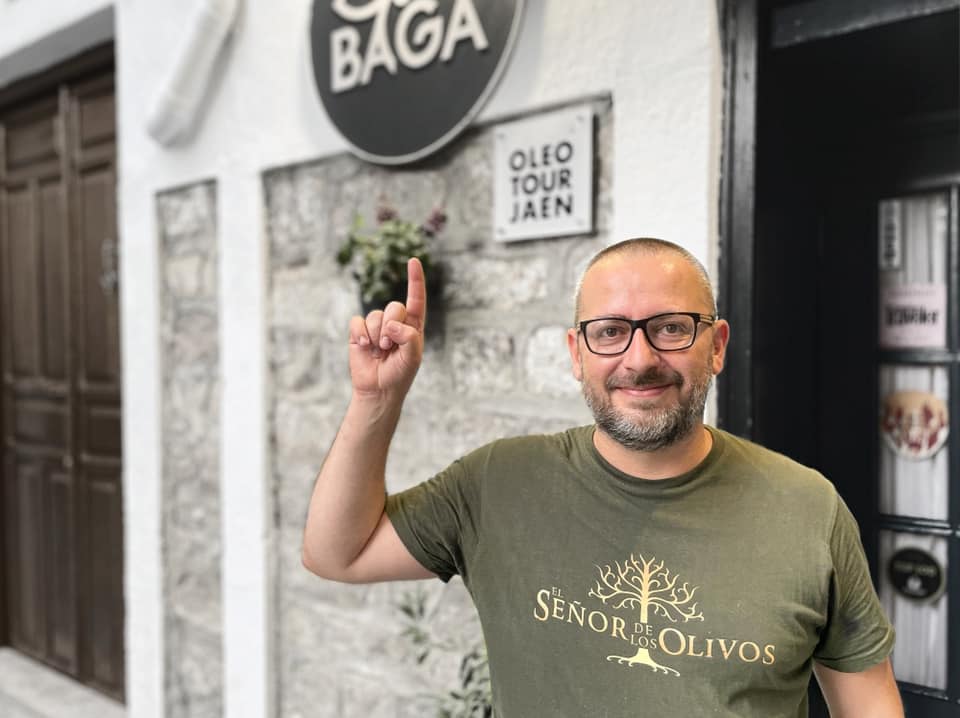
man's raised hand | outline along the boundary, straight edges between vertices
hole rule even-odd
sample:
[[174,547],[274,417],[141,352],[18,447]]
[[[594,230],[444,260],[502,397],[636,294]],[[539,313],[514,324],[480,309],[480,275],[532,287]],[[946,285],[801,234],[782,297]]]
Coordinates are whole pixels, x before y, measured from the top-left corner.
[[396,301],[390,302],[385,309],[372,311],[366,317],[354,316],[350,321],[349,363],[354,393],[360,396],[369,396],[399,393],[400,398],[404,397],[412,382],[422,359],[426,313],[426,289],[423,269],[419,259],[411,258],[407,263],[408,278],[407,301],[406,305]]

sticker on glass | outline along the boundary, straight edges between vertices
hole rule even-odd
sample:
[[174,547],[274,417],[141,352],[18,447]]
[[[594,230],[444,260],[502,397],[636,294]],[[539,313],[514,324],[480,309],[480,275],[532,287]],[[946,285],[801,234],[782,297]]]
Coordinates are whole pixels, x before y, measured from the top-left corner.
[[902,265],[903,247],[901,225],[900,221],[901,201],[893,199],[879,202],[879,269],[884,270],[899,270]]
[[932,394],[925,392],[908,390],[891,393],[884,399],[881,426],[882,434],[886,443],[893,451],[906,458],[920,460],[932,457],[945,444],[948,433],[948,411],[944,401]]
[[888,565],[888,575],[895,589],[904,597],[920,601],[935,600],[945,591],[946,575],[944,568],[930,552],[917,548],[905,548],[896,552],[891,558]]

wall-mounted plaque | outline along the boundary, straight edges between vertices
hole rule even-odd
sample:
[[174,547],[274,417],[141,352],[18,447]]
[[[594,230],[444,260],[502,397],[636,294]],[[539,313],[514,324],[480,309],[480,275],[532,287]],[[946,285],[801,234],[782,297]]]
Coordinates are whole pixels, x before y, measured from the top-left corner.
[[519,29],[523,0],[515,0],[314,0],[311,27],[312,57],[316,87],[329,118],[355,154],[367,160],[385,164],[403,164],[426,157],[453,139],[479,113],[503,72]]
[[501,125],[494,131],[494,238],[499,241],[509,241],[589,233],[593,230],[593,114],[591,105],[583,105]]
[[945,590],[946,575],[944,569],[933,555],[919,548],[904,548],[897,551],[890,559],[888,565],[888,576],[896,591],[902,596],[920,601],[936,600]]
[[881,423],[882,435],[886,444],[900,455],[906,458],[921,460],[930,458],[942,448],[946,441],[949,430],[948,410],[944,401],[938,397],[928,392],[906,390],[894,392],[885,397],[883,403],[883,415]]

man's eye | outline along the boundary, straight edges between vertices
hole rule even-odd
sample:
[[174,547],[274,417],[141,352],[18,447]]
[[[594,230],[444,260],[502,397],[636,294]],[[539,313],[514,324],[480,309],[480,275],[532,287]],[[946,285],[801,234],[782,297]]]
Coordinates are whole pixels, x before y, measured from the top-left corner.
[[685,332],[685,328],[681,324],[675,323],[669,323],[661,326],[657,331],[664,334],[680,334]]
[[608,338],[612,338],[620,336],[624,333],[623,327],[617,326],[606,326],[601,328],[600,332],[602,337]]

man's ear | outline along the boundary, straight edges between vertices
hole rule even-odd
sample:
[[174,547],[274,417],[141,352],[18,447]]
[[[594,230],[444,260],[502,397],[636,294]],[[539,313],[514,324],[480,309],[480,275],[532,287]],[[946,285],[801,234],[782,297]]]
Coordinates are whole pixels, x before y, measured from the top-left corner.
[[718,374],[722,371],[725,361],[725,354],[729,339],[730,333],[730,327],[728,322],[723,319],[718,319],[713,326],[712,357],[712,367],[714,375]]
[[567,343],[572,365],[572,374],[577,381],[581,381],[582,377],[580,357],[579,336],[577,329],[572,328],[567,330]]

